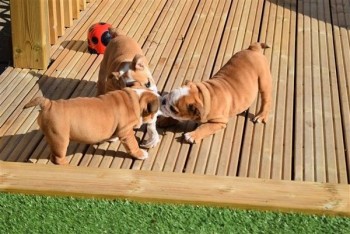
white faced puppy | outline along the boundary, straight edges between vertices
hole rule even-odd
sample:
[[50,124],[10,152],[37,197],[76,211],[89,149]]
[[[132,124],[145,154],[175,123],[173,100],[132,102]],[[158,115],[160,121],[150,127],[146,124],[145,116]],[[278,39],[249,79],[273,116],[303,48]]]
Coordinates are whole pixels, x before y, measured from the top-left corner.
[[133,39],[127,36],[119,29],[110,28],[109,30],[112,38],[106,48],[103,59],[100,66],[98,81],[97,83],[98,95],[104,94],[110,91],[121,89],[125,87],[133,87],[135,82],[141,86],[149,89],[157,93],[157,87],[150,71],[148,67],[148,63],[139,44]]
[[266,122],[271,106],[272,84],[272,80],[268,62],[266,58],[262,53],[262,48],[270,48],[264,43],[254,43],[247,49],[236,53],[210,80],[198,83],[188,82],[182,87],[174,90],[163,97],[161,108],[162,113],[166,116],[179,120],[193,120],[202,123],[197,129],[184,135],[185,139],[190,143],[194,143],[198,142],[203,138],[214,133],[223,128],[225,128],[229,118],[234,116],[248,109],[254,101],[259,91],[262,97],[260,110],[253,120],[256,122]]
[[67,147],[70,140],[84,143],[93,144],[102,142],[114,137],[118,137],[127,150],[127,152],[137,159],[144,159],[148,157],[148,153],[140,149],[136,140],[133,129],[139,126],[143,123],[153,123],[160,106],[160,99],[159,95],[146,89],[141,90],[137,89],[126,88],[122,90],[113,91],[97,97],[82,97],[65,100],[59,100],[55,101],[47,99],[43,97],[38,97],[26,104],[24,108],[40,105],[41,109],[37,121],[51,149],[51,161],[56,164],[67,164],[66,155]]

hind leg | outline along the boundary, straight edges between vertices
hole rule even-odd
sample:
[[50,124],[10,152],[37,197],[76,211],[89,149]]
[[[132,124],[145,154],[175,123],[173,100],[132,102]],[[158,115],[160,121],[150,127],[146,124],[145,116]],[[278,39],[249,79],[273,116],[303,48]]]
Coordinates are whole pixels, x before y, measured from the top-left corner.
[[51,149],[51,154],[50,159],[52,162],[53,163],[59,165],[67,165],[68,163],[66,156],[67,149],[69,142],[69,136],[57,135],[53,135],[55,136],[46,136],[47,141]]
[[269,112],[271,108],[272,96],[272,80],[271,75],[269,71],[266,71],[264,75],[260,76],[258,81],[259,83],[259,90],[261,97],[261,104],[260,109],[257,115],[255,116],[253,121],[255,122],[262,123],[260,122],[266,123],[267,121]]

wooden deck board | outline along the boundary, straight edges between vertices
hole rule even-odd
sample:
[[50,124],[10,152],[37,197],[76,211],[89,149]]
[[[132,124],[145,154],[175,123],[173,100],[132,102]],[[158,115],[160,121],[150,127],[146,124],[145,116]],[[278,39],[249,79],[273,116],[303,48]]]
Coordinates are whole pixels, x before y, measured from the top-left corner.
[[0,162],[0,191],[35,194],[69,195],[84,197],[123,198],[141,201],[182,203],[199,204],[250,209],[276,209],[280,211],[289,211],[350,216],[350,206],[348,194],[350,186],[342,184],[327,184],[311,182],[301,182],[277,180],[268,180],[248,178],[238,178],[224,176],[194,175],[176,173],[127,170],[114,170],[103,168],[89,168],[68,166],[60,168],[50,165],[7,163]]
[[[333,22],[334,40],[334,47],[337,64],[336,63],[337,78],[339,85],[339,98],[341,105],[340,111],[342,127],[344,132],[344,137],[343,139],[345,147],[345,151],[347,167],[347,177],[349,183],[350,177],[350,149],[349,151],[350,145],[350,84],[349,86],[350,78],[350,57],[349,53],[347,53],[350,49],[350,22],[349,17],[350,13],[349,10],[350,6],[349,2],[345,1],[333,1],[331,7],[331,14]],[[344,164],[343,166],[338,160],[338,167],[343,168]]]
[[[172,173],[190,178],[230,178],[246,179],[248,183],[266,183],[272,187],[281,182],[304,187],[322,184],[349,184],[350,174],[350,3],[344,0],[328,1],[249,0],[225,1],[212,0],[198,1],[153,0],[149,1],[106,0],[89,2],[80,15],[50,49],[52,62],[46,70],[21,69],[9,67],[0,77],[0,161],[14,161],[27,170],[25,163],[44,164],[37,168],[51,167],[49,159],[50,150],[36,122],[37,109],[23,109],[24,105],[34,97],[43,95],[53,99],[96,95],[96,84],[99,66],[104,55],[92,55],[87,52],[86,34],[91,24],[102,21],[120,27],[130,36],[136,39],[143,48],[160,92],[168,92],[182,85],[185,80],[199,81],[208,79],[224,65],[234,53],[248,47],[251,42],[258,41],[266,42],[271,48],[263,50],[270,64],[273,82],[273,105],[267,124],[253,124],[250,118],[259,110],[260,98],[256,100],[247,112],[230,119],[227,128],[193,145],[182,142],[182,133],[195,128],[196,123],[186,122],[164,129],[158,128],[161,138],[160,144],[149,150],[149,157],[146,161],[135,160],[129,157],[120,141],[89,145],[71,142],[66,155],[71,164],[78,168],[89,167],[92,171],[98,168],[115,173],[127,169],[128,176],[133,176],[141,171],[151,178],[152,172],[167,176]],[[147,136],[143,127],[135,132],[136,137],[141,141]]]

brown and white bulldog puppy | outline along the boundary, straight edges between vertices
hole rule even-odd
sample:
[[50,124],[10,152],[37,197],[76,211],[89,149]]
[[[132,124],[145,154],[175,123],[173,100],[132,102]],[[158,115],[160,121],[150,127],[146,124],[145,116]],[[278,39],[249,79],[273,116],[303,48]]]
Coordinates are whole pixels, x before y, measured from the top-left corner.
[[124,88],[126,89],[111,92],[97,97],[82,97],[65,100],[50,100],[43,97],[38,97],[26,104],[24,108],[40,105],[41,109],[37,121],[51,149],[51,161],[56,164],[67,164],[66,155],[67,148],[70,140],[89,144],[93,144],[105,141],[115,137],[118,137],[127,150],[127,152],[137,159],[147,159],[148,153],[140,148],[132,130],[144,123],[152,122],[159,109],[160,103],[160,99],[159,95],[145,89],[138,89]]
[[[148,63],[139,44],[133,39],[125,35],[125,33],[118,29],[110,28],[109,31],[111,35],[112,39],[108,44],[105,51],[103,59],[100,66],[99,75],[97,85],[97,94],[101,95],[111,91],[122,89],[126,87],[138,87],[140,86],[149,89],[157,94],[157,87],[152,75],[148,67]],[[156,129],[156,122],[157,116],[155,116],[152,122],[147,124],[147,130],[148,140],[142,147],[150,148],[155,147],[160,140],[159,134]]]
[[133,39],[127,36],[119,29],[110,28],[109,30],[112,38],[106,48],[103,59],[100,66],[99,75],[97,85],[97,95],[105,94],[107,92],[121,89],[125,87],[133,87],[135,82],[141,86],[149,89],[157,93],[157,87],[150,71],[148,67],[148,63],[139,44]]
[[247,110],[254,101],[259,90],[261,97],[261,107],[258,113],[254,118],[254,122],[266,122],[271,106],[272,84],[272,80],[268,62],[262,51],[263,48],[270,48],[264,43],[253,43],[248,49],[238,52],[209,80],[197,83],[189,82],[180,88],[174,90],[163,97],[161,108],[161,112],[166,116],[179,120],[192,120],[200,122],[202,124],[193,131],[184,134],[185,140],[190,143],[198,143],[201,139],[214,133],[221,129],[225,128],[229,118],[234,116]]

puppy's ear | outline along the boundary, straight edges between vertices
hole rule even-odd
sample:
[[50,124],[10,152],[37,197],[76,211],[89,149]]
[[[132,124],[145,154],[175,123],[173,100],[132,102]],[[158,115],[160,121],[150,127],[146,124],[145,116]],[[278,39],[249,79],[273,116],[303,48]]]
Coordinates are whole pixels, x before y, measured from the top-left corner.
[[112,82],[113,86],[118,89],[121,89],[126,87],[126,85],[122,77],[119,72],[112,72],[108,77]]
[[157,113],[160,107],[160,104],[159,99],[157,96],[150,92],[145,92],[141,95],[140,99],[140,103],[141,113],[142,117]]
[[188,112],[191,113],[192,116],[194,116],[194,119],[197,120],[201,120],[202,116],[204,112],[203,105],[201,102],[197,102],[195,103],[189,104],[187,108],[188,108]]
[[132,66],[131,66],[133,70],[144,70],[146,66],[146,60],[145,56],[138,54],[136,54],[133,59],[132,64]]
[[194,90],[198,90],[198,89],[194,82],[187,80],[185,82],[185,86],[189,87],[192,91],[192,88]]

